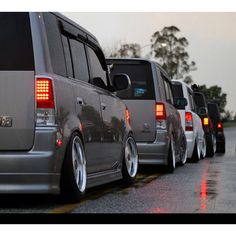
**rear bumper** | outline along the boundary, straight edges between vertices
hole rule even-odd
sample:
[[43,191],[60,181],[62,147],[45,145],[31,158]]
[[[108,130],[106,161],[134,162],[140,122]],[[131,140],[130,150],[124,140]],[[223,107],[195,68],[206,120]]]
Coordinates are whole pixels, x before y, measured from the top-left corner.
[[34,144],[33,148],[29,151],[25,152],[19,151],[9,152],[0,152],[0,193],[59,193],[59,185],[60,175],[57,170],[57,158],[58,154],[55,147],[57,127],[48,127],[46,128],[36,128]]
[[139,156],[139,164],[150,164],[163,165],[167,165],[168,161],[168,151],[169,137],[167,133],[167,131],[157,131],[156,138],[156,140],[154,142],[150,143],[138,142],[137,144]]

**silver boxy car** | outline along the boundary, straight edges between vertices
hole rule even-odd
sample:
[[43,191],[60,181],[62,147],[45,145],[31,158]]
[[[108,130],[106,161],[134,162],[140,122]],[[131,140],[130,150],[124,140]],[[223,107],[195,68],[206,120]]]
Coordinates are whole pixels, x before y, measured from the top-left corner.
[[61,192],[67,194],[71,199],[78,200],[87,188],[123,178],[128,184],[134,180],[137,172],[138,158],[136,145],[129,122],[129,112],[123,102],[114,95],[114,91],[128,88],[130,84],[129,77],[120,73],[110,80],[104,56],[96,38],[80,26],[60,14],[54,13],[25,13],[0,13],[0,20],[1,33],[0,38],[0,168],[0,193],[50,193],[57,194]]
[[196,106],[193,97],[193,92],[190,86],[188,85],[184,82],[180,80],[172,80],[172,86],[174,97],[185,97],[187,101],[187,106],[183,109],[178,109],[179,112],[181,116],[182,126],[185,131],[186,139],[187,137],[187,146],[188,152],[187,156],[190,160],[194,162],[198,162],[201,158],[205,158],[206,154],[206,141],[201,119],[196,112]]
[[[152,164],[165,165],[170,173],[174,170],[176,162],[181,162],[183,165],[186,161],[187,154],[186,143],[186,138],[181,123],[180,115],[175,107],[175,103],[173,98],[171,82],[165,72],[157,63],[143,59],[107,59],[107,64],[109,65],[111,76],[112,76],[118,73],[126,73],[130,78],[131,82],[131,86],[128,90],[117,92],[118,96],[123,99],[131,114],[131,125],[134,132],[135,139],[137,142],[140,164]],[[181,106],[186,106],[186,99],[181,98],[177,101]]]

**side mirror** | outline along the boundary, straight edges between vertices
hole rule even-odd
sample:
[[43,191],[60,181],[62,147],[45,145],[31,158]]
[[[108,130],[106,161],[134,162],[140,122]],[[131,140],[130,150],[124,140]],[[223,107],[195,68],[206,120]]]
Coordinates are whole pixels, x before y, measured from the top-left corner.
[[115,74],[113,77],[113,86],[116,92],[117,91],[124,90],[130,88],[131,84],[131,82],[129,76],[125,74],[121,73],[122,74]]
[[198,115],[206,115],[207,113],[207,111],[205,107],[200,107],[198,111]]
[[186,107],[188,103],[186,99],[187,98],[180,97],[182,98],[176,98],[175,101],[175,106],[177,109],[181,109],[182,110],[186,108],[184,107]]

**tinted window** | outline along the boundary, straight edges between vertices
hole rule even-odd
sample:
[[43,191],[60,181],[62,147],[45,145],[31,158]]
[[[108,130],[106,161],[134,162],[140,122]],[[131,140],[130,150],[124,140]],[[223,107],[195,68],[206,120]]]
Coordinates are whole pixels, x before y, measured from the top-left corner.
[[60,36],[62,37],[62,41],[63,45],[65,58],[66,64],[67,74],[69,77],[73,77],[74,76],[73,73],[73,69],[71,56],[69,43],[68,38],[68,37],[64,35]]
[[44,20],[47,36],[48,43],[51,60],[52,65],[54,73],[59,75],[66,76],[66,71],[65,60],[63,50],[62,41],[57,19],[53,14],[49,13],[44,13],[43,16],[44,16]]
[[166,101],[172,104],[173,104],[173,96],[170,84],[165,78],[164,81],[164,85],[166,96]]
[[[167,99],[166,96],[165,87],[164,82],[162,77],[159,78],[161,79],[158,79],[159,84],[160,88],[161,92],[160,90],[161,94],[161,99],[166,100]],[[159,74],[156,75],[159,77]],[[159,69],[157,66],[158,70],[159,70]]]
[[182,85],[181,84],[177,84],[173,83],[172,86],[173,93],[175,98],[179,98],[184,97],[183,92]]
[[172,89],[172,87],[169,81],[168,83],[168,89],[169,91],[171,104],[174,104],[174,99]]
[[74,75],[75,78],[86,82],[89,82],[89,77],[87,61],[84,44],[81,42],[73,39],[69,39],[70,43],[72,58],[73,61]]
[[[88,51],[89,66],[90,70],[91,82],[92,83],[96,85],[96,83],[100,87],[105,88],[107,85],[107,78],[106,71],[103,70],[101,63],[98,57],[94,51],[94,50],[89,47],[87,47]],[[100,83],[99,83],[99,79],[102,82]],[[99,84],[104,83],[102,84],[104,85],[99,85]]]
[[195,105],[193,100],[193,96],[191,90],[188,88],[187,90],[190,103],[190,109],[193,111],[195,111]]
[[130,89],[125,90],[117,92],[117,96],[121,98],[122,99],[128,99],[149,100],[153,100],[155,99],[154,90],[153,79],[151,67],[150,63],[142,62],[136,62],[139,64],[130,64],[126,63],[120,64],[118,62],[114,62],[116,63],[112,64],[111,71],[111,76],[115,75],[113,74],[123,73],[127,74],[130,78],[131,82],[131,86]]
[[0,13],[0,27],[1,31],[0,38],[0,70],[7,70],[5,71],[17,70],[21,71],[34,70],[34,62],[32,40],[29,15],[28,13]]
[[195,104],[196,104],[197,109],[198,111],[200,107],[206,107],[206,104],[205,99],[203,94],[199,93],[194,93],[193,97],[194,99]]

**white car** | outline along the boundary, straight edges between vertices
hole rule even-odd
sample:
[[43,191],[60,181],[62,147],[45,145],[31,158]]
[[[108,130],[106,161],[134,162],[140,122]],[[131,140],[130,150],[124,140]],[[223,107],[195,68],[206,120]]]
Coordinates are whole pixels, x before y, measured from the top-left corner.
[[184,82],[180,80],[172,80],[172,86],[175,99],[176,98],[184,97],[187,101],[187,106],[185,106],[185,109],[178,109],[179,112],[181,116],[181,121],[187,140],[187,158],[194,162],[198,162],[201,158],[205,158],[206,154],[206,142],[203,128],[201,119],[196,112],[196,107],[193,98],[193,92],[191,88]]

